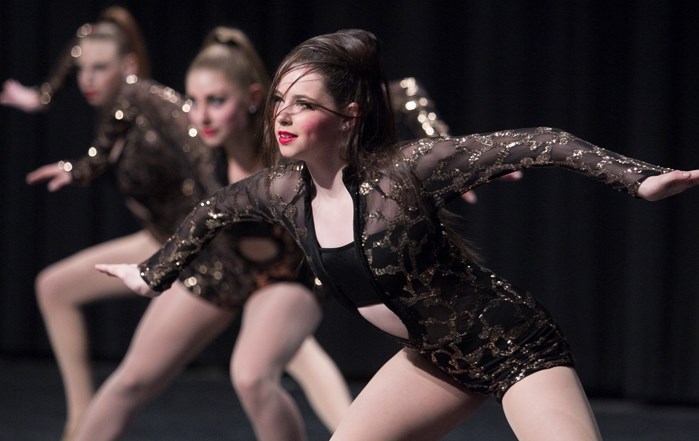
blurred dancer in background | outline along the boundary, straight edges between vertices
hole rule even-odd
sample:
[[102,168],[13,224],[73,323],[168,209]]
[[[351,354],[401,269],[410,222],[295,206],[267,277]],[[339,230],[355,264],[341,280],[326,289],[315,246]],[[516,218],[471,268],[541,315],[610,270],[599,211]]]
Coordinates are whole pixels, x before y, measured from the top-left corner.
[[[187,115],[190,105],[171,89],[149,80],[145,45],[133,17],[121,7],[105,9],[96,23],[83,26],[49,80],[38,89],[28,88],[10,79],[5,83],[0,102],[29,112],[45,108],[70,72],[77,70],[78,86],[88,102],[99,110],[100,117],[95,140],[85,158],[46,165],[27,175],[28,183],[47,181],[51,192],[73,183],[86,184],[111,169],[132,213],[143,223],[142,231],[86,249],[47,268],[38,275],[35,289],[64,384],[68,411],[64,438],[70,440],[94,394],[89,355],[88,334],[81,308],[87,302],[131,293],[118,284],[94,275],[92,268],[96,262],[140,259],[155,251],[196,203],[232,178],[238,178],[258,166],[254,151],[259,115],[268,80],[251,46],[238,56],[251,71],[246,73],[245,81],[255,81],[249,103],[226,142],[241,142],[239,156],[226,158],[211,149],[196,136],[190,136]],[[89,439],[110,439],[119,436],[133,410],[165,387],[201,349],[228,326],[254,291],[262,294],[248,303],[244,327],[236,351],[240,360],[234,367],[237,388],[255,427],[272,427],[290,439],[303,439],[303,425],[295,405],[279,384],[279,371],[312,332],[320,319],[320,305],[307,289],[295,281],[301,254],[288,236],[279,229],[255,223],[255,227],[236,235],[250,239],[233,250],[225,239],[200,260],[173,286],[171,299],[150,305],[122,370],[113,376],[114,382],[133,402],[111,410],[108,424],[101,425],[99,435]],[[338,369],[311,337],[295,359],[297,378],[331,430],[339,420],[339,415],[349,404],[350,396]],[[279,320],[256,322],[255,316],[286,308],[285,300],[293,300],[294,313]],[[118,375],[141,361],[140,376]],[[171,333],[151,334],[150,329],[166,331],[150,323],[169,323]],[[280,300],[271,309],[262,299],[274,295]],[[255,338],[276,338],[276,346],[266,346]],[[149,348],[146,357],[136,356],[145,345]]]

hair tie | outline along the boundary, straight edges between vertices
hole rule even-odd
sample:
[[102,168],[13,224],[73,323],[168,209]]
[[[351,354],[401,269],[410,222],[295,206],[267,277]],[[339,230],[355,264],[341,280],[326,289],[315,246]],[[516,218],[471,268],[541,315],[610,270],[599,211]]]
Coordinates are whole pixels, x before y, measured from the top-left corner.
[[217,34],[214,35],[214,41],[217,43],[231,47],[237,48],[241,47],[240,46],[237,41],[230,37],[222,36],[217,33]]

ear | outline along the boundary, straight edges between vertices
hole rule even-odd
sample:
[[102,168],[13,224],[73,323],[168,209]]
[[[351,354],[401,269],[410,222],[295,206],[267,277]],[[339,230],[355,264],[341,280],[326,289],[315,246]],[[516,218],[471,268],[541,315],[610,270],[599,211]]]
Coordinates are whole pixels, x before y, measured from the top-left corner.
[[342,120],[342,125],[351,128],[355,125],[357,118],[359,114],[359,105],[355,102],[351,102],[344,108],[343,115],[347,115]]
[[133,75],[138,75],[139,66],[138,59],[135,53],[129,53],[124,56],[122,65],[122,69],[124,76]]
[[262,86],[258,83],[254,83],[249,86],[249,105],[255,107],[253,108],[260,109],[262,101],[265,97],[263,95],[263,90]]

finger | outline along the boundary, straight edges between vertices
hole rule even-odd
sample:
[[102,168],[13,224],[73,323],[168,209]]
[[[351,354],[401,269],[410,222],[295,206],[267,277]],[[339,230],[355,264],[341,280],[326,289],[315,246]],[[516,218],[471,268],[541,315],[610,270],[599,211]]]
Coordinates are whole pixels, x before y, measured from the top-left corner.
[[48,186],[48,190],[52,192],[59,190],[70,182],[70,177],[65,175],[66,174],[59,174],[53,179],[49,182]]
[[107,264],[95,264],[94,268],[98,271],[105,274],[115,277],[116,277],[114,266],[115,265]]
[[35,171],[28,173],[25,178],[27,184],[33,185],[44,180],[43,174],[38,171],[40,170],[35,170]]
[[28,184],[34,184],[51,178],[62,171],[56,163],[51,165],[47,165],[40,167],[26,175],[26,180]]
[[523,172],[519,170],[507,174],[501,177],[501,179],[508,181],[515,181],[520,180],[523,176]]
[[465,201],[471,204],[475,204],[476,203],[478,199],[476,194],[473,190],[463,194],[462,197]]

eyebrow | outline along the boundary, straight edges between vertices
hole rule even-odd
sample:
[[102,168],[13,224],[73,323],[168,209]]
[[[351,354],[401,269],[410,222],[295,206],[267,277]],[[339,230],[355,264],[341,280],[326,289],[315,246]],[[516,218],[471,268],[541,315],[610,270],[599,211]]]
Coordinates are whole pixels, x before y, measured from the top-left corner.
[[298,94],[292,95],[289,97],[284,97],[284,93],[283,95],[278,89],[276,90],[275,91],[275,95],[280,97],[287,98],[299,99],[300,98],[306,99],[310,101],[318,102],[319,101],[315,98],[311,98],[310,96],[303,94]]

